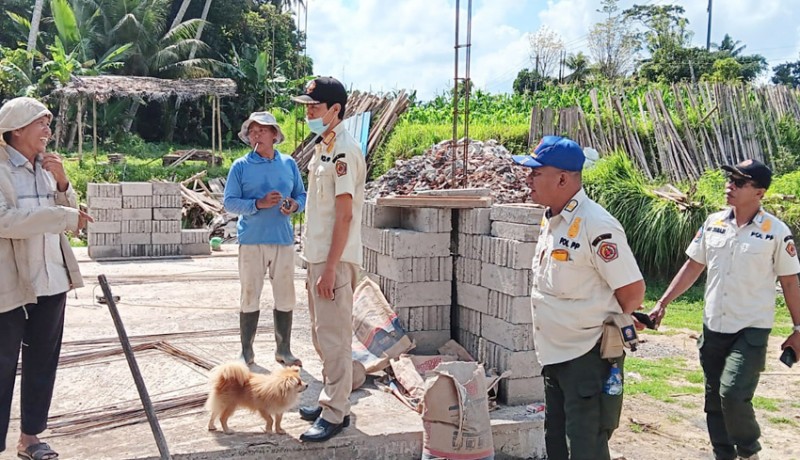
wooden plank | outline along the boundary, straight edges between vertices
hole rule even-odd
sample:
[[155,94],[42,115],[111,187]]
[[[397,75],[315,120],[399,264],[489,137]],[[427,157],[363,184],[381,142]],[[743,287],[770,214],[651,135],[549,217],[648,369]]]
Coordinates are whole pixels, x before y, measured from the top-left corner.
[[447,197],[423,196],[413,195],[415,196],[403,196],[381,197],[377,198],[376,202],[378,206],[399,207],[411,207],[448,208],[454,208],[458,209],[471,208],[486,208],[492,206],[492,197],[455,197],[451,196]]

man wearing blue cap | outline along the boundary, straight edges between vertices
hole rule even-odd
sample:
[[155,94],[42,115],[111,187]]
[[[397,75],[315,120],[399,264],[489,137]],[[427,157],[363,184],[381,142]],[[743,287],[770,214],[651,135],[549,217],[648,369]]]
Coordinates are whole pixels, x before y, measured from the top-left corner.
[[532,169],[526,180],[534,202],[547,208],[543,218],[532,267],[533,279],[531,291],[535,346],[545,384],[545,438],[548,458],[552,460],[606,460],[610,458],[608,440],[618,425],[623,393],[608,389],[605,382],[618,371],[621,380],[624,355],[612,361],[601,358],[600,345],[604,322],[610,315],[629,314],[638,309],[644,297],[645,284],[620,223],[597,203],[588,198],[582,186],[581,172],[586,158],[577,142],[558,136],[545,136],[531,155],[513,156],[513,162]]

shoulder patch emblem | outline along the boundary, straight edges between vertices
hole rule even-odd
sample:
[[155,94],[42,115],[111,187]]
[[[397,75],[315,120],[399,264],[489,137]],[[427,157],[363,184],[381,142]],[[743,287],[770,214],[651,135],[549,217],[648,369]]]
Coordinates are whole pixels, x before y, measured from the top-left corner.
[[344,160],[339,160],[335,162],[335,169],[337,176],[341,177],[347,174],[347,164]]
[[599,245],[597,252],[598,256],[605,262],[610,262],[618,258],[617,244],[605,241]]
[[568,230],[568,238],[573,239],[577,236],[580,230],[581,219],[580,217],[576,217],[573,222],[570,226]]
[[694,244],[695,243],[700,242],[700,241],[702,238],[704,230],[704,228],[702,225],[698,230],[693,239]]
[[795,257],[797,254],[796,248],[794,242],[790,240],[787,244],[785,250],[786,248],[786,252],[792,257]]
[[574,211],[578,204],[578,200],[572,199],[567,204],[564,209],[565,211],[570,212]]
[[768,218],[764,218],[763,225],[762,223],[761,230],[762,232],[767,233],[770,231],[772,224],[771,220]]

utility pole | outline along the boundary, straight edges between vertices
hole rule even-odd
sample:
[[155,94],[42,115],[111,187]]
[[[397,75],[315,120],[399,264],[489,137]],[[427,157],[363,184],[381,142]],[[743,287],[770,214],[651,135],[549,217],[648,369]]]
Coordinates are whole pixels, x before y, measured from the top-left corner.
[[708,16],[707,36],[706,47],[707,51],[710,51],[710,40],[712,20],[712,6],[713,0],[708,0],[708,8],[707,6]]

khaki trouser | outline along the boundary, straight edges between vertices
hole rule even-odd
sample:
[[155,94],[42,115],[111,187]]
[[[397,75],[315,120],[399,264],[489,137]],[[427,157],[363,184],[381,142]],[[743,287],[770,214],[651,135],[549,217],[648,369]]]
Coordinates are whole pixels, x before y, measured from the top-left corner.
[[260,300],[265,278],[268,273],[272,288],[274,303],[274,308],[279,311],[288,312],[293,311],[296,301],[294,282],[294,276],[295,266],[294,261],[295,253],[293,245],[255,244],[239,246],[238,264],[241,288],[240,307],[241,311],[246,313],[260,311]]
[[339,424],[350,411],[349,395],[352,389],[352,324],[353,292],[357,284],[358,268],[355,264],[341,262],[335,267],[334,300],[321,298],[317,293],[316,282],[324,271],[325,263],[309,264],[307,285],[308,293],[309,310],[312,326],[312,340],[315,348],[322,361],[324,387],[319,397],[319,403],[322,408],[322,418],[331,423]]

